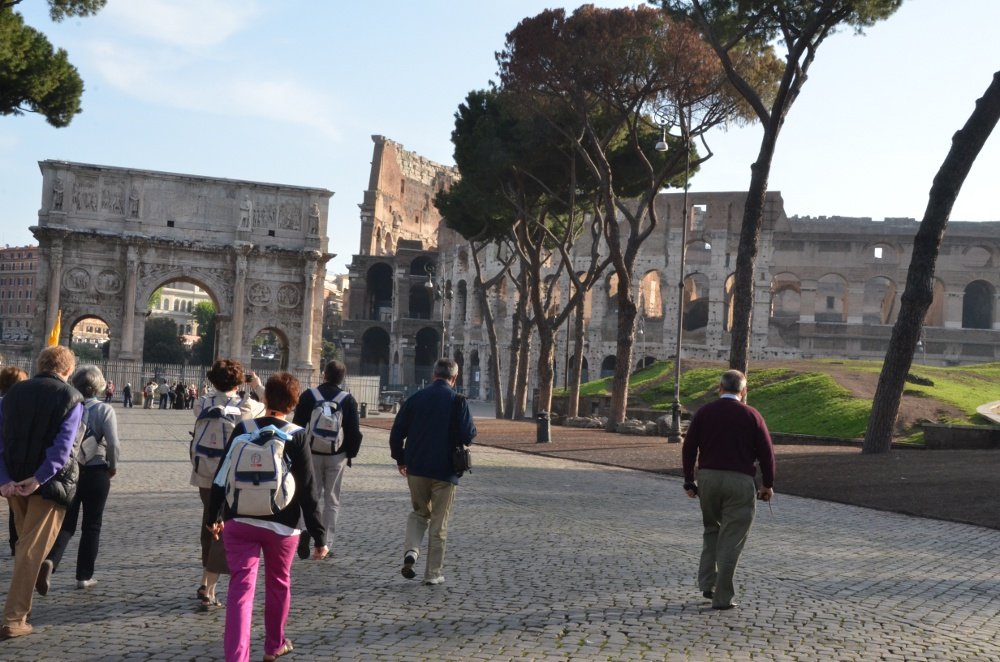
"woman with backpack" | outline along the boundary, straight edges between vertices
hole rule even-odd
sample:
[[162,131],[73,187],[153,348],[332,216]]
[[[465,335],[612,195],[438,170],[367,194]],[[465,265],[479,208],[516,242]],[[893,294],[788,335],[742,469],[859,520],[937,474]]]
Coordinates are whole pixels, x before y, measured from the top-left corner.
[[[193,465],[190,484],[198,488],[203,508],[200,530],[201,556],[203,570],[202,579],[196,593],[202,610],[207,611],[221,604],[216,597],[216,587],[220,574],[228,572],[222,543],[213,537],[207,527],[215,521],[215,513],[209,509],[212,480],[224,453],[225,446],[239,420],[249,420],[263,413],[263,405],[250,399],[237,397],[237,389],[245,384],[244,369],[239,361],[227,359],[217,359],[213,364],[206,376],[215,388],[215,395],[201,397],[195,404],[193,410],[195,421],[190,454]],[[257,378],[251,385],[256,388],[261,385]]]
[[[227,445],[226,455],[217,472],[211,491],[211,510],[215,515],[210,530],[216,537],[225,530],[224,546],[231,575],[228,593],[224,640],[225,660],[240,662],[249,661],[251,620],[259,558],[263,552],[265,577],[265,623],[264,662],[271,662],[291,651],[294,647],[284,634],[291,598],[291,568],[301,532],[297,527],[301,516],[314,541],[325,541],[325,531],[318,512],[318,501],[311,460],[304,429],[285,420],[298,402],[299,382],[291,373],[279,372],[269,378],[264,389],[265,415],[237,425]],[[259,466],[261,456],[267,460],[268,477],[242,483],[243,457],[252,455]],[[328,554],[328,547],[314,547],[313,559],[322,559]]]
[[36,589],[42,596],[48,592],[50,575],[57,569],[68,544],[76,529],[81,508],[83,512],[76,570],[76,588],[88,589],[98,582],[93,577],[99,546],[103,515],[110,489],[111,479],[116,475],[119,456],[119,443],[115,410],[111,405],[99,401],[98,395],[106,391],[105,377],[99,367],[85,364],[75,371],[70,381],[84,398],[83,423],[85,430],[77,457],[80,472],[75,496],[67,510],[60,531],[52,548],[42,565],[36,583]]

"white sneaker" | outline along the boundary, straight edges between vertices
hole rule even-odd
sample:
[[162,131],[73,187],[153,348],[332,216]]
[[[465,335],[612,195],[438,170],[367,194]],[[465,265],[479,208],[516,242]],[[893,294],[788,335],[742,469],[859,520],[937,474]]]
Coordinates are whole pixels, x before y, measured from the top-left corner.
[[445,580],[444,576],[440,575],[430,578],[425,578],[423,583],[426,585],[435,585],[444,584]]
[[97,579],[88,579],[86,580],[77,580],[77,589],[89,589],[97,584]]

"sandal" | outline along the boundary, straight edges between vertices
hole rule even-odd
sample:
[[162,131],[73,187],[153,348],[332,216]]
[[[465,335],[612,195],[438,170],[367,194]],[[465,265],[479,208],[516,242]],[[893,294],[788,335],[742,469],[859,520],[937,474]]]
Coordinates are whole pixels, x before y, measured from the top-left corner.
[[207,595],[207,585],[200,585],[196,592],[196,599],[203,600]]
[[201,598],[199,609],[202,611],[209,611],[214,608],[221,606],[221,602],[214,596],[205,596]]
[[293,647],[292,641],[286,638],[281,648],[273,654],[265,654],[263,658],[263,662],[274,662],[278,658],[292,651]]

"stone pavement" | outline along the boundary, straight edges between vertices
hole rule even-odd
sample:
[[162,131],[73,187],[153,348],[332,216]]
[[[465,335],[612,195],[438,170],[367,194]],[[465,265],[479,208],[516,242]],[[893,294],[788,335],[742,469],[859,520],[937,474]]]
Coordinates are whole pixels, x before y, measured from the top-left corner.
[[[995,560],[1000,531],[862,509],[778,494],[771,511],[763,505],[737,576],[741,608],[714,613],[696,589],[694,578],[700,543],[700,517],[696,503],[683,495],[679,478],[486,448],[477,448],[475,472],[463,479],[452,520],[444,586],[427,587],[398,575],[408,495],[388,456],[386,431],[367,428],[362,453],[345,479],[345,505],[332,561],[295,561],[292,610],[286,633],[297,645],[289,660],[878,660],[1000,660],[997,639],[1000,579]],[[0,660],[220,660],[224,610],[200,614],[193,595],[200,576],[197,539],[200,505],[195,490],[187,485],[190,412],[118,409],[125,454],[108,503],[96,588],[84,591],[74,589],[76,536],[48,596],[35,598],[32,636],[0,643]],[[251,659],[263,656],[262,591],[258,591]],[[0,556],[0,587],[8,584],[11,564]]]

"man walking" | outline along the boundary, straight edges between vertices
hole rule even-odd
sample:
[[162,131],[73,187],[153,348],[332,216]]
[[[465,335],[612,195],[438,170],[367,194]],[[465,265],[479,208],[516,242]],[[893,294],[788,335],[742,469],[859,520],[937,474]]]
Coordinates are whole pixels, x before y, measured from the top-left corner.
[[424,584],[433,585],[444,583],[442,572],[449,518],[459,480],[452,466],[452,449],[455,444],[470,445],[477,432],[466,401],[453,390],[458,378],[458,365],[453,359],[443,358],[436,362],[433,372],[434,383],[406,399],[397,415],[390,433],[390,451],[400,474],[407,478],[413,509],[407,521],[402,575],[409,580],[417,576],[414,568],[425,532],[430,528]]
[[[683,444],[684,488],[689,497],[700,499],[704,527],[702,551],[698,575],[698,584],[705,597],[711,599],[713,609],[726,610],[736,607],[733,579],[738,562],[755,516],[757,497],[767,502],[772,497],[775,466],[773,446],[766,424],[759,412],[746,404],[747,382],[744,373],[729,369],[720,378],[719,399],[700,408],[692,419]],[[762,487],[758,490],[755,485],[755,462],[759,463],[762,476]],[[697,482],[694,474],[697,459]]]
[[37,585],[43,596],[47,591],[52,565],[43,563],[59,532],[68,506],[75,493],[75,460],[71,456],[75,443],[81,435],[82,395],[67,382],[75,367],[75,357],[66,346],[53,346],[42,350],[37,362],[38,374],[11,387],[0,406],[0,495],[6,497],[15,521],[17,536],[14,564],[0,628],[0,640],[31,634],[33,628],[27,621],[32,605],[32,591]]
[[[314,541],[317,547],[325,546],[332,550],[339,510],[342,483],[345,469],[358,454],[362,440],[357,402],[351,394],[340,387],[346,376],[346,364],[333,359],[326,366],[324,372],[324,383],[315,388],[303,391],[296,407],[293,418],[294,423],[307,429],[307,435],[312,455],[314,477],[319,490],[321,515],[326,532],[326,541]],[[303,532],[298,551],[300,558],[308,558],[311,552],[308,532]]]

